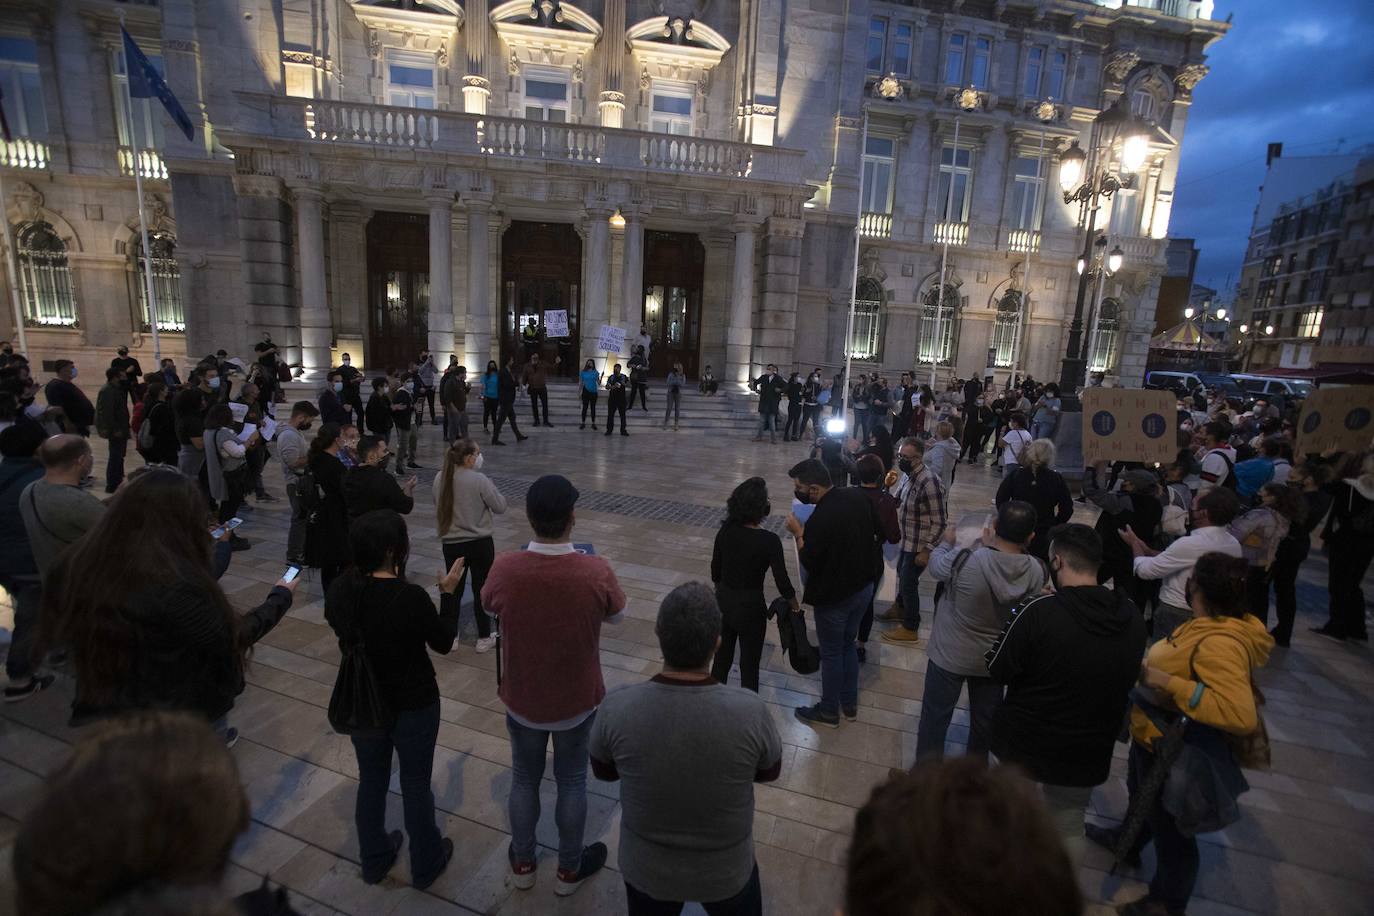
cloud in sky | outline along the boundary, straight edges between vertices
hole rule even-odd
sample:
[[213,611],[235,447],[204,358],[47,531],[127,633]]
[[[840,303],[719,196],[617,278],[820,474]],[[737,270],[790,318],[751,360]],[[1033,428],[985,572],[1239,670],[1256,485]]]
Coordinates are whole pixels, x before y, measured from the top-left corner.
[[1220,0],[1213,17],[1221,19],[1234,12],[1232,29],[1209,52],[1210,75],[1198,86],[1189,115],[1170,229],[1171,236],[1196,238],[1200,252],[1196,281],[1215,288],[1238,278],[1259,189],[1265,175],[1264,156],[1268,142],[1283,142],[1285,156],[1317,155],[1334,151],[1343,138],[1345,150],[1374,142],[1374,17],[1369,17],[1369,0],[1306,0],[1299,4],[1274,0]]

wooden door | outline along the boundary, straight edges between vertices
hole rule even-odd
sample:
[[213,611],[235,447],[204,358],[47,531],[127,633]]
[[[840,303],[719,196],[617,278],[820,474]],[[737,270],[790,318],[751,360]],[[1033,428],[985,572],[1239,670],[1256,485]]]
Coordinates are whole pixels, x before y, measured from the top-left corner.
[[[557,358],[563,359],[562,374],[575,375],[579,366],[581,241],[572,225],[555,223],[513,222],[502,238],[502,304],[501,359],[515,353],[518,362],[525,360],[522,330],[532,316],[541,333],[540,359],[551,366]],[[567,311],[569,334],[564,338],[553,338],[546,334],[545,313],[551,310]]]
[[369,335],[366,362],[370,374],[394,367],[402,372],[428,344],[429,292],[428,217],[424,214],[378,212],[369,222],[366,229],[368,277]]
[[[692,234],[646,231],[644,250],[644,288],[642,322],[653,341],[650,357],[651,375],[664,377],[675,363],[681,363],[687,376],[695,377],[699,370],[701,309],[704,271],[704,247],[697,236]],[[638,328],[631,328],[629,337],[638,337]]]

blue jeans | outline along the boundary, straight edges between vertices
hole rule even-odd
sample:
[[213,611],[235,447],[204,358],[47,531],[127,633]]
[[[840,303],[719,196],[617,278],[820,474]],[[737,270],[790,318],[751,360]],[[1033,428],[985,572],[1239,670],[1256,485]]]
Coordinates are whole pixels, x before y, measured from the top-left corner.
[[922,699],[922,708],[918,726],[916,756],[918,762],[927,758],[938,759],[943,757],[947,731],[963,686],[967,684],[969,693],[970,729],[966,754],[987,761],[993,718],[1003,699],[1003,686],[988,677],[975,677],[956,674],[942,669],[933,660],[928,660]]
[[575,728],[562,731],[550,731],[526,727],[507,715],[506,722],[512,746],[512,783],[509,795],[508,808],[512,836],[511,845],[515,861],[534,862],[536,857],[536,829],[541,811],[539,789],[545,768],[547,743],[552,735],[554,754],[554,776],[557,788],[555,820],[559,835],[559,867],[573,873],[577,872],[581,863],[587,807],[586,798],[586,776],[589,763],[588,740],[595,717],[595,712]]
[[759,414],[759,424],[757,429],[756,436],[761,437],[766,430],[772,436],[777,432],[777,414],[776,409],[765,412],[761,411]]
[[918,630],[920,622],[920,601],[918,589],[920,577],[926,567],[916,562],[916,554],[903,550],[899,555],[897,565],[899,593],[903,603],[902,625],[913,632]]
[[434,797],[431,785],[433,761],[440,719],[440,708],[437,702],[423,709],[399,711],[391,735],[379,738],[352,737],[359,768],[359,780],[355,808],[355,822],[358,830],[361,862],[364,875],[386,866],[392,854],[385,824],[385,808],[390,780],[393,751],[399,759],[399,782],[402,794],[405,830],[408,836],[412,881],[423,884],[444,865],[440,834],[435,821]]
[[822,683],[821,711],[829,715],[838,715],[841,708],[854,709],[858,702],[858,659],[855,643],[861,621],[872,597],[874,587],[871,583],[834,604],[816,606],[814,615],[820,655]]
[[[709,916],[759,916],[763,913],[761,887],[758,867],[755,863],[750,879],[739,893],[725,900],[702,902],[702,907]],[[627,879],[626,884],[627,908],[628,916],[679,916],[685,904],[681,901],[661,901],[634,888]]]
[[1052,439],[1055,430],[1057,426],[1057,421],[1033,421],[1031,425],[1031,434],[1033,439]]
[[[1157,799],[1147,815],[1147,827],[1137,840],[1135,850],[1137,854],[1150,840],[1154,844],[1156,856],[1156,871],[1149,884],[1149,899],[1163,902],[1170,910],[1183,911],[1192,894],[1199,869],[1200,859],[1197,838],[1181,834],[1173,817],[1164,808],[1162,802]],[[1156,761],[1154,755],[1136,742],[1132,740],[1128,758],[1128,791],[1132,796],[1137,792],[1139,784]]]

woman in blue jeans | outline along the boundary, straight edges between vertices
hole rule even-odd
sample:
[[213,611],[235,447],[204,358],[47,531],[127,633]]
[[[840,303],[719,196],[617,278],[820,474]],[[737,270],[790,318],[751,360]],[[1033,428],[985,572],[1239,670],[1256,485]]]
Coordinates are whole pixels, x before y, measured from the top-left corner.
[[326,594],[325,618],[343,643],[360,639],[382,697],[396,717],[389,735],[378,737],[352,737],[360,772],[355,809],[363,882],[373,885],[383,880],[396,861],[404,838],[401,830],[386,831],[385,812],[393,753],[398,757],[405,827],[409,835],[412,884],[421,890],[431,885],[445,869],[453,853],[452,839],[441,838],[435,820],[431,776],[440,715],[438,683],[426,647],[443,655],[451,651],[458,629],[459,604],[454,596],[463,568],[463,558],[457,558],[438,584],[442,600],[439,610],[421,585],[407,581],[408,536],[404,519],[392,509],[365,512],[349,528],[355,566],[334,581]]

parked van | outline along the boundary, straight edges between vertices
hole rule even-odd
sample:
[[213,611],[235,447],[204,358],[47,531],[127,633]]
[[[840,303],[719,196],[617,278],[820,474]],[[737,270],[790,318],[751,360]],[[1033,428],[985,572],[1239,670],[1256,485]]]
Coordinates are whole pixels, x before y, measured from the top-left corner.
[[1311,380],[1246,374],[1236,374],[1231,377],[1252,397],[1279,397],[1286,401],[1303,399],[1311,393],[1313,386]]
[[1177,370],[1151,370],[1146,373],[1144,387],[1151,389],[1168,390],[1182,389],[1191,392],[1201,388],[1220,390],[1226,397],[1242,398],[1246,397],[1246,391],[1231,376],[1218,373]]

